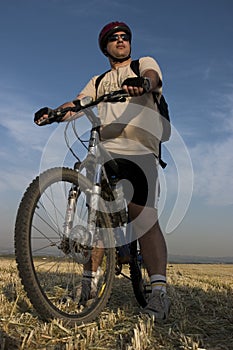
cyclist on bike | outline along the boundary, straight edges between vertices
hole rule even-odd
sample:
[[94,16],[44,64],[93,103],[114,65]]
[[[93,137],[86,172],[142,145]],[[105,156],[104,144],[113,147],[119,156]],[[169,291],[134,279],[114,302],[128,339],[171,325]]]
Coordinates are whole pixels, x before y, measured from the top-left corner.
[[[95,83],[98,76],[93,77],[76,98],[81,99],[86,96],[90,96],[94,99],[104,94],[123,88],[130,96],[122,103],[107,103],[99,106],[99,114],[101,122],[101,139],[108,150],[118,162],[123,178],[130,181],[134,190],[129,206],[130,221],[134,223],[134,229],[138,234],[138,238],[144,262],[150,277],[152,292],[148,304],[142,311],[158,320],[165,320],[169,314],[170,302],[166,292],[166,277],[167,255],[166,243],[159,224],[156,204],[159,196],[158,169],[159,145],[160,141],[159,136],[162,132],[160,119],[155,117],[156,108],[151,91],[162,92],[162,75],[158,64],[152,57],[140,57],[140,77],[136,76],[131,67],[131,47],[132,33],[128,25],[122,22],[111,22],[102,29],[99,35],[99,46],[104,55],[108,58],[111,68],[104,76],[100,82],[97,91]],[[92,279],[92,286],[94,290],[97,276],[98,256],[95,261],[90,272],[86,266],[84,273],[84,279]],[[75,106],[73,102],[68,102],[59,107]],[[86,291],[90,297],[94,291]],[[69,111],[63,120],[70,117]],[[46,119],[46,114],[41,117]]]

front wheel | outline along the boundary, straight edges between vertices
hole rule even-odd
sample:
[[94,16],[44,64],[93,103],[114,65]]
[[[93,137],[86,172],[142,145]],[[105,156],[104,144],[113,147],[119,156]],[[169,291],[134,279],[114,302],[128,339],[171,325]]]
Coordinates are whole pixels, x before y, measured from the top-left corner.
[[[87,234],[88,200],[88,192],[90,195],[90,182],[81,174],[74,170],[66,168],[54,168],[44,172],[33,181],[25,192],[18,210],[15,227],[15,247],[16,259],[20,277],[31,303],[43,319],[48,320],[55,318],[63,319],[65,323],[73,323],[89,322],[96,318],[105,306],[110,296],[115,272],[115,251],[113,241],[113,235],[108,215],[103,207],[98,211],[98,219],[96,223],[96,239],[90,247],[82,243]],[[73,207],[74,212],[72,218],[72,226],[67,228],[68,200],[71,187],[75,190],[76,195]],[[98,268],[94,279],[83,278],[84,272],[93,260],[93,255],[99,259]],[[87,286],[90,280],[91,284],[95,278],[94,291]],[[110,228],[104,230],[105,235],[101,234],[101,227]],[[72,233],[67,235],[67,229]]]

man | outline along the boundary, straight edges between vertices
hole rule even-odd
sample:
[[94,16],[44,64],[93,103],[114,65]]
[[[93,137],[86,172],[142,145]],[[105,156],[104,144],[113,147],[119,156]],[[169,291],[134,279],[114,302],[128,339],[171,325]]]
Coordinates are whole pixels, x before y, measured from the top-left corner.
[[[139,59],[140,77],[135,74],[131,67],[131,44],[132,34],[128,25],[122,22],[111,22],[102,29],[99,35],[99,46],[104,55],[108,58],[111,68],[102,78],[96,92],[96,82],[97,76],[93,77],[76,98],[81,99],[86,96],[90,96],[94,99],[99,96],[121,88],[127,92],[129,96],[124,103],[104,103],[99,108],[99,113],[101,124],[100,136],[104,145],[117,161],[123,174],[123,178],[129,180],[133,186],[134,192],[129,205],[129,214],[139,241],[144,262],[151,280],[152,292],[148,303],[143,312],[152,316],[157,320],[165,320],[169,312],[170,303],[166,293],[166,276],[167,254],[166,244],[159,224],[157,210],[155,203],[158,199],[158,163],[160,136],[162,132],[161,120],[153,115],[157,113],[152,94],[154,90],[161,96],[162,86],[162,77],[160,69],[156,61],[150,57],[144,57]],[[95,277],[96,268],[91,271],[86,271],[86,277]],[[74,106],[73,102],[68,102],[59,107]],[[38,124],[40,119],[46,118],[46,114],[35,119]],[[67,113],[64,120],[71,115]]]

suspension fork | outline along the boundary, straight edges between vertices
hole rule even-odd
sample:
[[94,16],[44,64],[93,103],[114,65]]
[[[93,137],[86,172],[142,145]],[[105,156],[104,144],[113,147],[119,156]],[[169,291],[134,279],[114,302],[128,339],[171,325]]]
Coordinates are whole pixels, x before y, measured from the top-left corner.
[[[79,193],[79,189],[77,185],[72,184],[72,185],[69,191],[67,205],[65,216],[65,219],[63,227],[63,232],[64,236],[68,238],[73,227],[74,217],[76,210],[77,200]],[[76,162],[74,166],[74,170],[78,171],[80,166],[80,162]]]
[[96,234],[97,211],[99,210],[99,206],[101,194],[102,167],[101,160],[100,151],[98,147],[99,143],[99,127],[94,127],[91,131],[91,133],[88,150],[89,157],[92,158],[92,165],[88,176],[91,180],[92,185],[87,194],[88,198],[87,202],[88,204],[87,232],[89,233],[89,245],[92,246],[94,242],[94,238]]

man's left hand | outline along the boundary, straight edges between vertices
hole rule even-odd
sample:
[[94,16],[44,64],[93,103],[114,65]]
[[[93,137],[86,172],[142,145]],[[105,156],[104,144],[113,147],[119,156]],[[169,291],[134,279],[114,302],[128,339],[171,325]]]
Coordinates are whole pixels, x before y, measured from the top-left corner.
[[142,77],[136,77],[132,78],[127,78],[122,84],[122,88],[131,96],[139,96],[145,93],[145,89],[143,87],[144,82],[144,78]]

